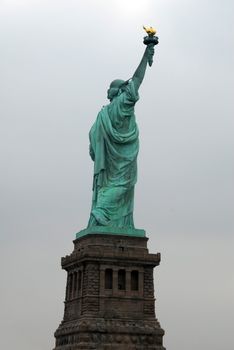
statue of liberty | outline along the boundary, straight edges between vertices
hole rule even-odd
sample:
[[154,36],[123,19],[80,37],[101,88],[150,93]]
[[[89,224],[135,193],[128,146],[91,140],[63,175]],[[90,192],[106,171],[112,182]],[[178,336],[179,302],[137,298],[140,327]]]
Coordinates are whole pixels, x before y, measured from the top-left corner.
[[134,111],[134,107],[139,98],[138,90],[144,78],[145,73],[147,66],[147,62],[151,66],[153,61],[154,47],[158,42],[158,38],[154,35],[156,31],[151,28],[145,28],[149,35],[143,39],[146,46],[142,59],[131,79],[126,81],[118,79],[111,82],[107,95],[110,103],[102,108],[97,117],[89,133],[90,145],[90,155],[94,163],[93,188],[92,207],[88,227],[97,226],[105,226],[123,228],[134,228],[133,212],[134,204],[134,189],[137,179],[137,158],[139,147],[139,133]]

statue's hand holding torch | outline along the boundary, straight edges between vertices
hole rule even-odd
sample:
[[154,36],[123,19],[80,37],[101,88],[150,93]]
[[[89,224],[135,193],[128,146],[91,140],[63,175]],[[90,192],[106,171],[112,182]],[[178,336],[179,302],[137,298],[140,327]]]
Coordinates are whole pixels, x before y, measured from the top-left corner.
[[144,37],[144,41],[143,41],[146,46],[147,44],[147,48],[148,62],[149,66],[152,66],[153,60],[154,50],[154,46],[158,44],[158,38],[156,35],[155,37],[156,31],[157,30],[151,27],[144,27],[143,25],[144,30],[147,32],[148,36]]

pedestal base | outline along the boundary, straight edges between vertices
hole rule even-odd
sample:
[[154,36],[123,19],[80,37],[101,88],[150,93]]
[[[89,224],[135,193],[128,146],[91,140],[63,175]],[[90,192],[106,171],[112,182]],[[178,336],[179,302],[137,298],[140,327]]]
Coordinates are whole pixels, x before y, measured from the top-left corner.
[[131,320],[110,319],[106,320],[102,318],[96,319],[85,318],[79,321],[74,321],[67,324],[61,324],[55,335],[58,339],[56,347],[56,350],[82,350],[86,349],[107,350],[141,350],[145,349],[152,350],[166,350],[162,345],[162,337],[164,333],[157,321]]
[[86,235],[74,241],[74,250],[72,254],[62,259],[62,268],[66,270],[68,274],[66,293],[64,316],[63,320],[55,333],[56,343],[55,350],[83,350],[87,349],[106,350],[165,350],[162,344],[163,332],[155,316],[155,306],[153,276],[153,268],[160,263],[160,254],[149,254],[147,247],[147,237],[138,237],[102,234],[95,233]]

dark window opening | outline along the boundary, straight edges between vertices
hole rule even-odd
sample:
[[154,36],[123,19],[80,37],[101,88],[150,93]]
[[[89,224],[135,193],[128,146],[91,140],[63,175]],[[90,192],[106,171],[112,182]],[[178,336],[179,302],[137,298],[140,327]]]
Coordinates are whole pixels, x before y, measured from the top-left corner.
[[106,269],[105,272],[105,289],[112,289],[113,283],[113,273],[112,269]]
[[131,272],[131,290],[136,291],[139,289],[139,275],[138,271],[135,271],[135,270]]
[[122,269],[118,271],[118,289],[121,290],[125,290],[126,288],[126,274],[125,270],[122,270]]
[[71,272],[69,279],[69,299],[73,298],[72,297],[73,283],[73,275]]
[[73,292],[73,297],[76,297],[77,291],[77,272],[74,272],[74,286],[73,291],[74,293]]
[[82,277],[82,273],[80,270],[78,273],[78,289],[80,292],[81,289]]
[[70,280],[70,276],[71,275],[67,274],[67,278],[66,291],[66,296],[65,297],[67,301],[69,298],[69,290]]

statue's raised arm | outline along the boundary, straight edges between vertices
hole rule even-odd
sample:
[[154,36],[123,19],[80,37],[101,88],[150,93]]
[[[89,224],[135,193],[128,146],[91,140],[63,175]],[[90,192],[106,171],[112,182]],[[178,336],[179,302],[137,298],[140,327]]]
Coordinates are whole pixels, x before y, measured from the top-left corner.
[[149,35],[144,38],[144,43],[146,46],[146,48],[140,63],[135,72],[132,78],[133,81],[135,86],[135,89],[138,90],[144,78],[145,73],[147,65],[147,63],[151,66],[153,62],[154,50],[154,46],[158,44],[158,37],[155,36],[156,32],[155,28],[150,27],[146,28],[147,27],[143,27],[147,33]]
[[91,212],[88,227],[105,226],[112,228],[134,229],[133,213],[134,189],[137,179],[137,157],[139,148],[138,129],[135,116],[134,107],[139,98],[138,90],[143,80],[146,70],[147,64],[152,65],[154,52],[154,47],[158,42],[158,38],[154,35],[156,31],[151,27],[146,29],[148,36],[144,38],[144,43],[146,48],[140,63],[131,79],[126,81],[118,79],[112,81],[108,90],[107,95],[110,103],[102,108],[97,117],[89,133],[90,143],[90,155],[94,163],[93,190],[93,195]]
[[146,70],[147,65],[150,60],[152,60],[154,53],[154,48],[153,44],[149,44],[151,45],[147,45],[147,46],[144,53],[140,63],[135,72],[132,78],[133,81],[135,86],[135,89],[138,90],[144,78]]

